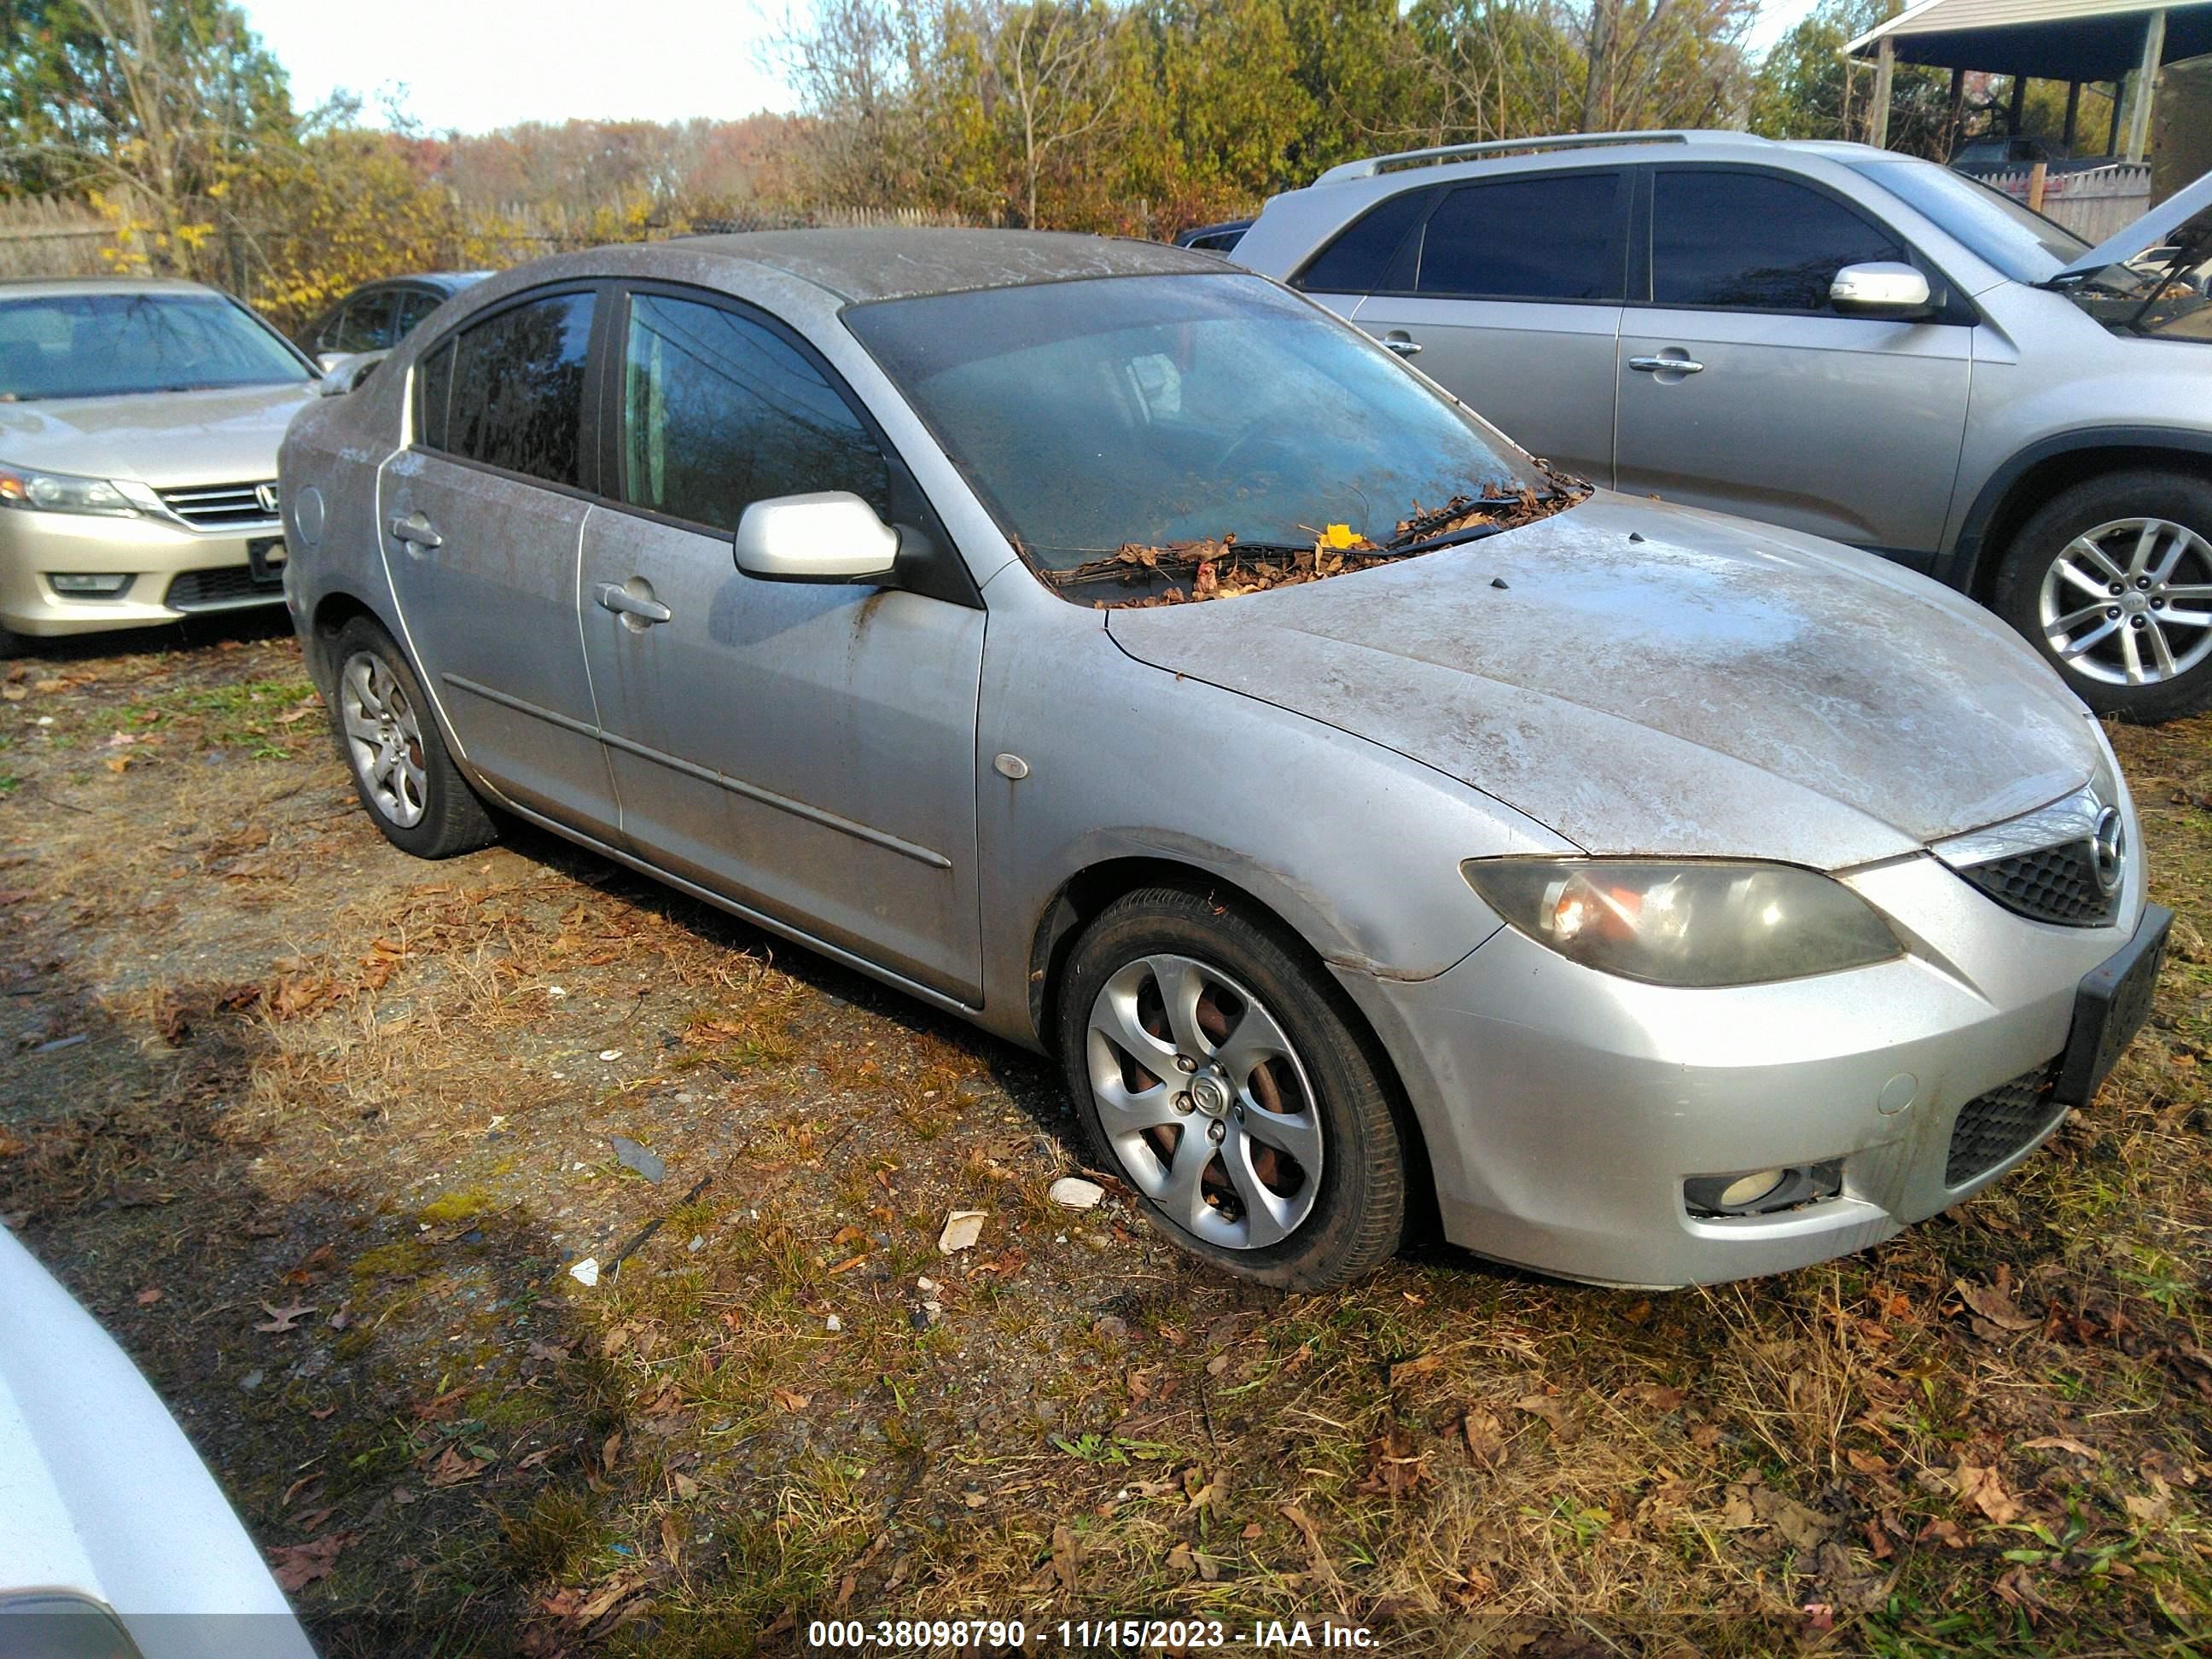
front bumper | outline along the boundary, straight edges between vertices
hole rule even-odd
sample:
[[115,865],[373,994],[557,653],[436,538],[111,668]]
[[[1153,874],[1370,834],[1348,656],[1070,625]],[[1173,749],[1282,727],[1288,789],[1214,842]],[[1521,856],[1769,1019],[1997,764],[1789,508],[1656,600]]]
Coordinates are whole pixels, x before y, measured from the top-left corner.
[[[1812,979],[1715,991],[1644,985],[1580,968],[1508,927],[1443,975],[1412,983],[1340,974],[1391,1048],[1424,1131],[1447,1237],[1483,1255],[1571,1279],[1656,1287],[1725,1281],[1801,1267],[1869,1246],[1996,1181],[2046,1139],[2067,1113],[2046,1088],[2069,1041],[2082,979],[2165,915],[2145,908],[2138,860],[2112,927],[2062,928],[2009,915],[1930,857],[1911,857],[1844,878],[1892,919],[1910,919],[1909,954],[1888,963]],[[1809,1166],[1840,1173],[1836,1194],[1771,1216],[1693,1214],[1683,1190],[1692,1177]],[[1964,1149],[1978,1134],[1980,1152],[1961,1163],[1952,1156],[1954,1129]]]
[[[281,583],[253,580],[249,547],[282,537],[276,521],[205,532],[149,516],[127,518],[0,509],[0,625],[21,635],[46,636],[172,623],[184,617],[283,602]],[[127,575],[128,585],[113,597],[86,598],[58,594],[49,580],[56,573]]]

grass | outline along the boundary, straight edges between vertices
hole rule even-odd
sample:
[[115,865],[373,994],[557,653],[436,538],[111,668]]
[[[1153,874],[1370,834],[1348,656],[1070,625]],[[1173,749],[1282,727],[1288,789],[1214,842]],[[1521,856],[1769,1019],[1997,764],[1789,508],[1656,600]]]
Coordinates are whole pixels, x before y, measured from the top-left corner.
[[[1042,1196],[1076,1163],[1050,1069],[554,843],[535,839],[434,867],[398,859],[362,822],[331,756],[288,641],[247,638],[228,649],[76,660],[16,712],[51,711],[74,748],[17,734],[7,765],[40,813],[10,826],[1,952],[23,1028],[88,1036],[0,1080],[0,1208],[118,1335],[185,1419],[262,1542],[347,1541],[298,1599],[325,1653],[786,1653],[815,1616],[1070,1618],[1134,1612],[1370,1625],[1405,1653],[2189,1653],[2212,1595],[2212,1343],[2205,1329],[2207,1130],[2212,1130],[2212,720],[2118,734],[2164,899],[2182,916],[2154,1020],[2094,1107],[1992,1193],[1858,1257],[1753,1284],[1659,1297],[1559,1285],[1421,1252],[1345,1291],[1291,1297],[1238,1288],[1157,1243],[1120,1197],[1077,1215]],[[989,1212],[980,1245],[947,1259],[935,1239],[950,1208]],[[658,1186],[613,1164],[617,1133],[668,1161]],[[313,1305],[295,1330],[270,1333],[263,1306]],[[113,730],[151,735],[111,769]]]

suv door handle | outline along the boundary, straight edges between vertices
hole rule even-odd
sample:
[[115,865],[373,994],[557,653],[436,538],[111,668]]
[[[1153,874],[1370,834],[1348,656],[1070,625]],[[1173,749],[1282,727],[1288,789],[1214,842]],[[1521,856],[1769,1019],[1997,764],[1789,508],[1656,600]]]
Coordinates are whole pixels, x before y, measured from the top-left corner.
[[1410,336],[1401,331],[1394,332],[1383,337],[1381,342],[1387,349],[1405,359],[1419,355],[1423,349],[1421,343],[1412,339]]
[[1689,374],[1703,372],[1705,365],[1686,356],[1639,356],[1628,358],[1628,366],[1634,370],[1648,373],[1668,372]]
[[673,615],[669,608],[653,600],[635,595],[620,585],[602,582],[594,589],[594,596],[598,604],[610,611],[636,619],[643,626],[667,623]]
[[414,550],[428,550],[442,545],[442,538],[422,513],[418,511],[393,517],[389,526],[392,538]]

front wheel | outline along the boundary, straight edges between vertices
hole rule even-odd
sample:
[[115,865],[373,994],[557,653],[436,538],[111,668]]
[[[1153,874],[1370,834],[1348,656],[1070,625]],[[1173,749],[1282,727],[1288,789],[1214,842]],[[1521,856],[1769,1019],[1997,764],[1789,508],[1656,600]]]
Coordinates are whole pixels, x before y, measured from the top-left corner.
[[1341,1283],[1377,1267],[1396,1250],[1404,1226],[1407,1175],[1404,1152],[1382,1079],[1334,988],[1273,932],[1231,903],[1164,887],[1127,895],[1097,916],[1073,949],[1060,1000],[1060,1042],[1069,1089],[1095,1148],[1135,1191],[1146,1214],[1178,1246],[1238,1276],[1282,1288],[1309,1291]]
[[2022,526],[1999,570],[1992,607],[2057,666],[2076,694],[2095,711],[2148,724],[2193,713],[2212,703],[2212,483],[2181,473],[2142,471],[2091,478],[2057,495]]
[[450,757],[411,665],[385,630],[366,617],[356,617],[340,633],[333,653],[338,665],[331,709],[337,737],[363,805],[386,838],[404,852],[429,860],[451,857],[485,845],[496,836],[492,819]]

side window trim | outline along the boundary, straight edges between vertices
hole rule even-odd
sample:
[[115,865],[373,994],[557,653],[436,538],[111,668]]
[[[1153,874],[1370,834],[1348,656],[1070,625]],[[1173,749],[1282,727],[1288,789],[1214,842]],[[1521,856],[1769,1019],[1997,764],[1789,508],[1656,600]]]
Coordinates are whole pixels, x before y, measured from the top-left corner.
[[[457,319],[416,355],[410,368],[409,448],[455,465],[588,501],[598,500],[602,445],[600,405],[616,283],[607,279],[573,278],[527,289]],[[422,368],[441,352],[456,353],[460,337],[477,326],[524,305],[573,294],[592,295],[591,332],[586,348],[578,443],[579,482],[573,485],[489,463],[428,444],[423,439],[420,403],[422,387]],[[447,381],[449,426],[452,375],[449,368]]]
[[1924,320],[1930,324],[1971,326],[1981,321],[1979,311],[1954,280],[1902,230],[1873,214],[1865,205],[1820,179],[1782,168],[1741,161],[1674,161],[1642,163],[1636,170],[1643,175],[1637,191],[1637,221],[1632,234],[1632,254],[1626,306],[1641,308],[1793,317],[1838,321],[1857,320],[1827,311],[1656,301],[1653,298],[1655,274],[1651,247],[1656,228],[1656,191],[1660,173],[1723,173],[1776,179],[1807,190],[1834,204],[1879,234],[1891,238],[1905,252],[1907,259],[1947,295],[1944,308]]

